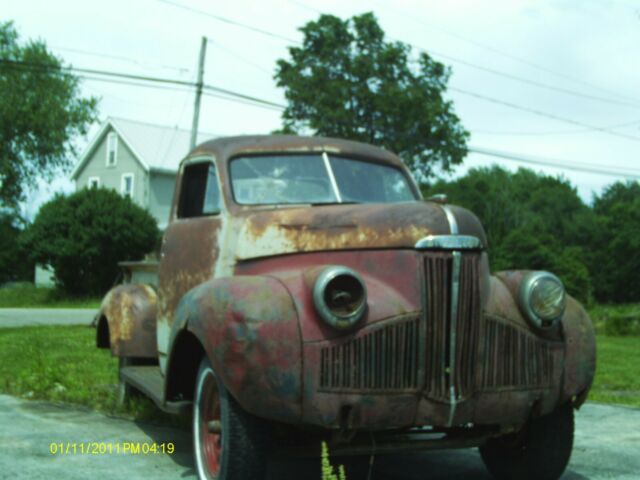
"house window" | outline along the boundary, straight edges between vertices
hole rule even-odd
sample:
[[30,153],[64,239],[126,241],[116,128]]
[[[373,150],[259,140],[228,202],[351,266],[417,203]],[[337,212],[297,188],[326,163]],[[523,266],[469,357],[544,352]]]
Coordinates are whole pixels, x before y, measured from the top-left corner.
[[88,188],[99,188],[100,186],[100,178],[96,176],[92,177],[89,177],[88,180],[87,184]]
[[193,217],[219,214],[221,207],[220,191],[215,167],[213,163],[205,162],[186,166],[183,171],[181,188],[179,210],[178,208],[179,217]]
[[134,190],[134,173],[123,173],[121,179],[121,194],[126,197],[133,198]]
[[107,137],[107,143],[106,162],[107,166],[115,166],[117,162],[117,152],[118,140],[116,132],[110,132]]

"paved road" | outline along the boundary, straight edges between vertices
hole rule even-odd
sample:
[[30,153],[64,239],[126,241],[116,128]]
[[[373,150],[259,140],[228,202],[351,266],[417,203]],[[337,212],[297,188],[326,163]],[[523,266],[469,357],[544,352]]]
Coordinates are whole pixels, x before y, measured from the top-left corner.
[[[0,478],[13,479],[83,479],[110,480],[114,478],[143,479],[194,479],[190,434],[184,431],[138,423],[106,416],[82,409],[23,400],[0,394]],[[640,470],[640,410],[596,404],[588,404],[577,414],[577,432],[573,456],[563,480],[604,479],[637,480]],[[476,449],[395,455],[376,458],[372,480],[416,480],[489,479]],[[161,454],[151,455],[114,454],[98,455],[53,455],[49,453],[50,442],[174,442],[177,453],[171,456]],[[268,477],[273,480],[286,478],[305,479],[320,479],[319,462],[312,460],[277,460],[270,463]],[[349,480],[367,479],[368,458],[348,461],[346,465]]]
[[28,326],[49,325],[89,325],[97,312],[97,309],[81,309],[75,308],[69,309],[57,308],[53,309],[39,308],[32,309],[28,308],[0,308],[0,328]]

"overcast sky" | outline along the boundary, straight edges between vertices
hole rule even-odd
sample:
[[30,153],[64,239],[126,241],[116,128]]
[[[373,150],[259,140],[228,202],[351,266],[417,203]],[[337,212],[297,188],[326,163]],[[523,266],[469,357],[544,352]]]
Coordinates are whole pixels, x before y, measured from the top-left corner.
[[[272,79],[276,60],[288,56],[289,41],[264,35],[212,18],[218,16],[300,42],[299,27],[323,11],[344,18],[372,10],[390,39],[401,40],[429,51],[435,58],[452,67],[449,95],[464,126],[471,132],[470,146],[573,167],[595,166],[598,170],[625,172],[628,176],[587,173],[522,163],[471,153],[457,173],[461,174],[470,167],[497,163],[513,170],[521,165],[569,178],[585,201],[613,181],[640,176],[640,0],[499,0],[489,1],[365,0],[344,1],[322,0],[236,0],[230,3],[201,0],[113,0],[109,2],[0,0],[1,20],[13,20],[22,38],[39,38],[68,63],[78,67],[195,81],[198,52],[202,35],[208,38],[204,83],[284,104],[283,94]],[[100,97],[100,120],[113,116],[190,129],[194,95],[191,91],[162,89],[84,80],[83,93]],[[219,135],[266,133],[280,126],[280,112],[204,95],[199,129]],[[57,190],[70,188],[63,178],[33,194],[26,211],[31,216],[40,202]],[[92,136],[79,142],[82,147]]]

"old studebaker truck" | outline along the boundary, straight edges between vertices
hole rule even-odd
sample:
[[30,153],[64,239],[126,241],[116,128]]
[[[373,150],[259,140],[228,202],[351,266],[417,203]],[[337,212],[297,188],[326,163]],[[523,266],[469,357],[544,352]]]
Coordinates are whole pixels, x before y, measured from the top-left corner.
[[369,145],[330,138],[283,136],[247,136],[214,140],[197,146],[180,165],[169,224],[165,232],[157,264],[126,264],[127,280],[106,294],[98,316],[96,344],[119,358],[123,394],[142,391],[166,412],[193,412],[195,463],[199,478],[248,480],[262,478],[270,449],[318,448],[321,439],[327,440],[332,455],[368,454],[425,449],[479,447],[487,468],[497,478],[556,479],[564,472],[572,450],[574,412],[586,399],[595,371],[595,340],[590,318],[552,273],[540,271],[490,272],[485,231],[471,211],[445,203],[442,198],[425,202],[403,162],[390,152]]

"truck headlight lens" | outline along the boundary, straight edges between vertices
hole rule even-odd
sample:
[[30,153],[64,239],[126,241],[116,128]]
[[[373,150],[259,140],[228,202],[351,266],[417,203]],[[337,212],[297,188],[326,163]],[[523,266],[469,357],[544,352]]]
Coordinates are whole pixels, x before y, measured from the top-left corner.
[[342,266],[329,266],[322,271],[317,278],[313,290],[313,298],[316,309],[325,322],[337,329],[347,329],[351,327],[361,319],[365,312],[367,295],[365,283],[357,272]]
[[528,320],[537,328],[546,328],[554,326],[560,319],[565,310],[566,302],[566,295],[564,287],[561,281],[554,275],[548,272],[533,272],[526,275],[520,287],[520,303]]

